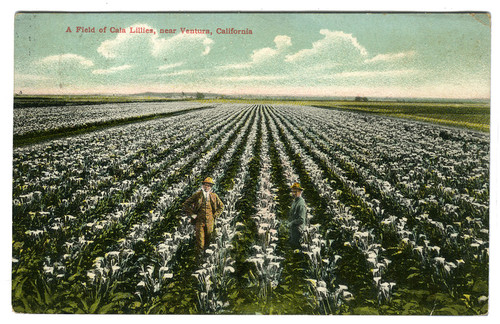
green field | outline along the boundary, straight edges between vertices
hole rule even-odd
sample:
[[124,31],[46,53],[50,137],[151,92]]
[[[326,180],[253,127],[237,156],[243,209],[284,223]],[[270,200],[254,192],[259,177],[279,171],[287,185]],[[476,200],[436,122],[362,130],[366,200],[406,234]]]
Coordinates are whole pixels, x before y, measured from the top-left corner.
[[[365,103],[356,103],[326,104],[325,107],[332,107],[388,116],[411,119],[428,122],[431,122],[445,125],[463,127],[488,132],[490,123],[490,108],[488,104],[474,103],[405,103],[382,102],[369,102]],[[320,107],[324,105],[316,105]]]

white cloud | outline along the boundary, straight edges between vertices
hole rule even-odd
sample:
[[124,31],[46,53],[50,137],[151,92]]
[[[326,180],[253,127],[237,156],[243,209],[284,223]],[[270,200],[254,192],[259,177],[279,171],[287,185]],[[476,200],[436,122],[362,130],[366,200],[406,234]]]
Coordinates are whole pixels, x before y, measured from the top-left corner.
[[283,53],[286,49],[292,45],[291,38],[285,35],[278,35],[274,38],[275,48],[266,47],[254,50],[250,57],[251,59],[249,62],[232,64],[226,65],[221,67],[221,69],[243,69],[250,68],[256,65],[263,63],[269,62],[273,58],[278,56]]
[[65,54],[64,54],[48,56],[40,60],[39,63],[45,65],[51,65],[68,64],[73,64],[80,65],[84,67],[90,67],[94,65],[94,63],[90,60],[82,56],[76,54],[69,53]]
[[415,74],[419,72],[418,70],[410,69],[404,69],[400,70],[395,70],[373,71],[352,71],[337,73],[331,75],[327,75],[322,78],[365,78],[388,77],[394,77],[406,75],[410,75]]
[[103,41],[100,45],[97,50],[100,54],[107,58],[115,58],[119,57],[124,56],[132,50],[143,49],[146,47],[151,47],[151,43],[153,38],[158,36],[153,33],[128,33],[132,29],[136,30],[137,28],[152,29],[149,25],[137,23],[125,29],[128,32],[124,33],[117,34],[116,38],[108,40]]
[[292,45],[290,37],[285,35],[279,35],[275,37],[274,42],[277,48],[268,48],[270,47],[254,50],[251,56],[252,63],[258,63],[266,61],[271,58],[279,54],[285,50]]
[[121,34],[120,34],[113,40],[106,40],[101,43],[97,50],[100,54],[107,58],[116,58],[118,54],[116,53],[118,52],[117,48],[121,47],[123,43],[125,43],[127,39],[125,35]]
[[256,50],[251,54],[252,63],[258,63],[266,61],[274,56],[278,55],[278,50],[270,48],[261,48],[263,49]]
[[174,76],[185,75],[190,74],[199,73],[202,71],[191,69],[189,70],[183,70],[170,73],[164,74],[162,75],[167,76]]
[[415,55],[415,51],[407,51],[407,52],[380,54],[379,54],[371,58],[364,61],[365,63],[386,62],[390,62],[399,60],[412,57]]
[[[100,45],[97,50],[100,54],[107,58],[126,58],[132,55],[137,55],[137,52],[142,53],[146,52],[154,57],[176,56],[197,55],[201,56],[209,54],[212,45],[214,41],[205,34],[192,34],[180,33],[168,38],[160,38],[157,30],[148,25],[139,23],[126,28],[127,33],[118,34],[114,39],[103,41]],[[132,34],[128,32],[131,28],[135,30],[141,28],[152,30],[152,33],[136,33]]]
[[336,62],[350,62],[359,60],[360,57],[364,57],[369,54],[364,47],[358,43],[357,39],[350,34],[345,33],[341,31],[331,31],[327,29],[320,30],[320,34],[324,35],[324,38],[312,43],[312,48],[303,49],[294,54],[287,55],[285,61],[294,63],[331,61]]
[[252,67],[252,63],[251,62],[248,62],[244,63],[240,63],[230,64],[222,66],[216,67],[221,70],[243,69],[247,69]]
[[165,39],[161,39],[157,37],[152,38],[152,55],[156,57],[181,53],[187,53],[191,54],[194,53],[200,56],[203,56],[209,54],[212,45],[214,41],[205,34],[193,34],[179,33],[172,37]]
[[29,81],[43,81],[50,80],[50,78],[49,77],[37,74],[29,74],[15,73],[14,77],[16,82]]
[[122,65],[120,66],[112,67],[108,69],[97,69],[92,71],[93,74],[112,74],[121,71],[127,70],[133,67],[130,65]]
[[176,67],[182,66],[185,63],[183,62],[176,62],[178,63],[166,64],[158,67],[159,70],[167,70],[172,69]]
[[245,75],[243,76],[218,77],[217,80],[222,81],[239,82],[252,81],[268,81],[279,80],[288,79],[288,76],[284,75]]
[[276,45],[276,47],[278,51],[282,51],[291,46],[292,44],[291,39],[289,36],[283,35],[279,35],[275,37],[274,41]]

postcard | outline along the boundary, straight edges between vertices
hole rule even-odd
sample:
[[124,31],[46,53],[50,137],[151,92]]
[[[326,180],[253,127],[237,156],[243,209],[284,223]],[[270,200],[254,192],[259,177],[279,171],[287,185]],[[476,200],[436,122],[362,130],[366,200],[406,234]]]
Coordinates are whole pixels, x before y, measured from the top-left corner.
[[142,314],[487,315],[489,302],[491,18],[488,12],[85,12],[19,12],[15,15],[12,186],[12,309],[19,314]]

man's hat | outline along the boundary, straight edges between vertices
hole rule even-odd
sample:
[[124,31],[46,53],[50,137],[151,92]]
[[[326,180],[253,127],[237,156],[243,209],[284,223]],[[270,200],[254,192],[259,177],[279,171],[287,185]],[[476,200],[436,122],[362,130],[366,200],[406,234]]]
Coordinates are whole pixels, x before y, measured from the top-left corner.
[[304,190],[300,185],[300,184],[296,182],[294,183],[293,183],[290,189],[293,190],[299,190],[303,191]]
[[215,184],[212,178],[208,177],[201,183],[205,184],[205,183],[213,185]]

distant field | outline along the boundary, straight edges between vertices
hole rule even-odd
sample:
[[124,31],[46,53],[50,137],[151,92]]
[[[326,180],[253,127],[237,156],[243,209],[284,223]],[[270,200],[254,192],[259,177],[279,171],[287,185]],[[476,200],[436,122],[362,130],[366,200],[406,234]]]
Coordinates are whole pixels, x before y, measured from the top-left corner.
[[77,95],[72,96],[38,95],[23,95],[14,97],[14,108],[35,107],[60,106],[73,105],[101,104],[106,103],[119,103],[142,102],[169,101],[179,101],[185,99],[174,99],[159,97],[149,97],[127,96],[99,96]]
[[84,95],[70,96],[39,96],[23,95],[14,97],[14,108],[35,107],[62,106],[111,103],[151,102],[194,101],[206,103],[243,103],[304,105],[333,109],[349,110],[364,113],[383,115],[392,117],[409,119],[477,130],[489,133],[490,125],[490,107],[488,103],[482,103],[406,102],[377,101],[361,102],[352,101],[300,100],[245,99],[207,99],[203,100],[183,99],[173,99],[157,96],[88,96]]
[[324,108],[343,109],[366,113],[384,115],[393,117],[417,120],[451,126],[468,128],[485,132],[489,132],[490,126],[490,108],[489,104],[483,103],[445,103],[441,102],[437,103],[427,102],[391,102],[387,101],[367,102],[343,101],[319,101],[306,100],[302,101],[286,100],[205,100],[212,102],[257,102],[263,104],[279,104],[306,105]]

